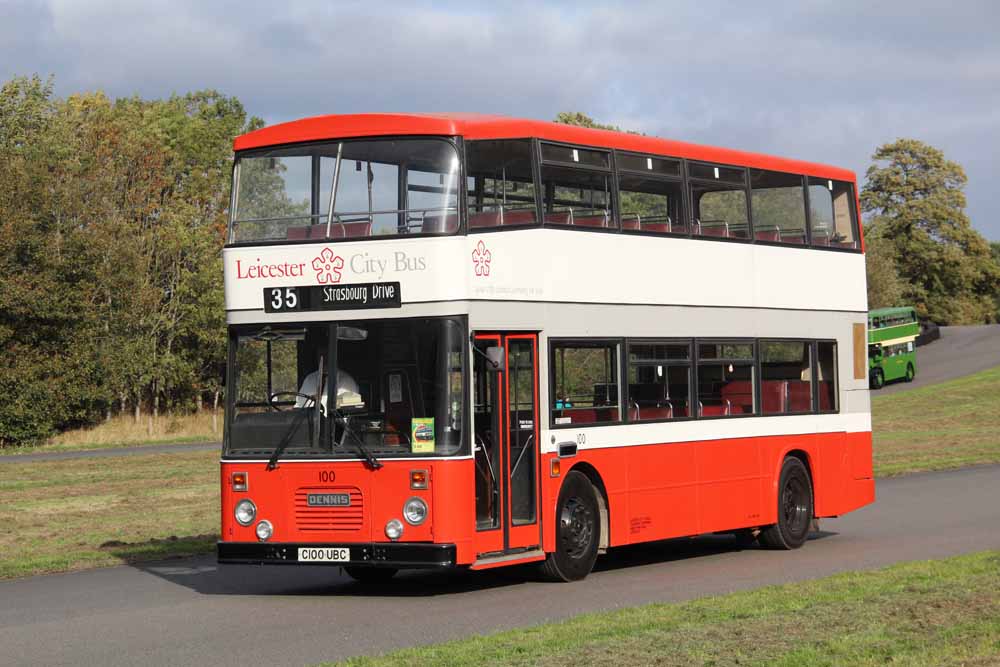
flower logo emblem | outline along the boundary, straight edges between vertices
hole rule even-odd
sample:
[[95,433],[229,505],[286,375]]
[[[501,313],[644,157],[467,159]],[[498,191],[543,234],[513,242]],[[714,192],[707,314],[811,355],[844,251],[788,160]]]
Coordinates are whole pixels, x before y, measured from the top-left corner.
[[490,272],[491,253],[487,248],[484,242],[480,240],[477,245],[472,254],[472,258],[474,265],[476,276],[489,276]]
[[340,269],[344,267],[344,260],[339,256],[335,255],[333,251],[328,248],[324,248],[318,257],[313,260],[312,265],[313,269],[317,272],[317,278],[320,284],[331,283],[339,283],[341,279]]

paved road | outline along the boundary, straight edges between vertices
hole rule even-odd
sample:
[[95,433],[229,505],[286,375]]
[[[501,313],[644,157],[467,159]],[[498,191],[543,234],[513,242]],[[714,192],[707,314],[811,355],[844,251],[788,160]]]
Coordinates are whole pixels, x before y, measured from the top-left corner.
[[1000,325],[987,325],[985,326],[965,326],[941,327],[941,338],[917,349],[917,378],[911,383],[899,381],[888,385],[881,390],[873,392],[873,396],[886,395],[936,383],[974,373],[1000,364]]
[[1000,465],[949,472],[924,474],[878,482],[878,502],[843,518],[823,521],[822,529],[805,548],[791,553],[736,549],[733,540],[719,536],[667,542],[612,551],[584,583],[555,584],[527,581],[525,570],[404,575],[388,586],[368,590],[340,575],[336,568],[218,567],[207,557],[0,582],[0,663],[32,665],[305,664],[533,624],[585,612],[657,601],[672,601],[816,577],[851,569],[874,568],[899,561],[930,558],[1000,547]]

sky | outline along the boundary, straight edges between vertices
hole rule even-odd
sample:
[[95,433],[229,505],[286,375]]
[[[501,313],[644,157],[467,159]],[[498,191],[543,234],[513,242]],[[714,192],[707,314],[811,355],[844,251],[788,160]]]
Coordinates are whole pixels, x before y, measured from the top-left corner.
[[1000,240],[1000,198],[994,196],[1000,171],[1000,1],[761,2],[456,2],[206,1],[0,0],[0,81],[19,75],[53,75],[58,96],[99,89],[111,96],[162,97],[210,87],[241,99],[248,112],[273,123],[326,113],[465,111],[551,120],[559,111],[582,111],[597,120],[652,135],[823,162],[854,169],[862,180],[876,147],[901,137],[916,138],[938,147],[967,170],[968,213],[975,227],[990,240]]

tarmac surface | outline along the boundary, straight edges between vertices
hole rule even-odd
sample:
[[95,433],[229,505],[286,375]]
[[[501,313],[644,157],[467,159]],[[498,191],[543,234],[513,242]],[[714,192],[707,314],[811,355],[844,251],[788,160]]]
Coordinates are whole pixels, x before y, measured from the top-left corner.
[[729,536],[710,536],[615,549],[599,560],[597,570],[584,582],[560,584],[534,582],[527,568],[480,572],[406,573],[385,586],[365,587],[350,580],[335,567],[218,566],[210,556],[0,582],[0,664],[13,665],[301,665],[537,624],[582,613],[654,602],[675,601],[824,576],[843,571],[876,568],[901,561],[934,558],[1000,547],[1000,465],[921,474],[877,482],[877,503],[838,519],[826,520],[804,549],[788,552],[738,548]]

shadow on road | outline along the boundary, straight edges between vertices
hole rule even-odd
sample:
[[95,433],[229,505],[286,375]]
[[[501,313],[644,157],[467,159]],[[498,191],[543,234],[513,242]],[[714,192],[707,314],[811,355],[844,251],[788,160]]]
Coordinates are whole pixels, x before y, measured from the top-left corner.
[[[387,584],[362,584],[354,581],[335,566],[289,566],[217,565],[214,556],[203,556],[194,559],[130,563],[134,568],[204,595],[249,596],[421,597],[451,595],[537,583],[541,580],[534,564],[474,572],[465,568],[443,571],[404,571]],[[707,535],[615,548],[597,560],[594,575],[635,567],[696,559],[731,552],[762,549],[757,546],[742,546],[730,535]],[[837,534],[828,530],[811,533],[809,541],[823,539]]]

